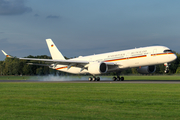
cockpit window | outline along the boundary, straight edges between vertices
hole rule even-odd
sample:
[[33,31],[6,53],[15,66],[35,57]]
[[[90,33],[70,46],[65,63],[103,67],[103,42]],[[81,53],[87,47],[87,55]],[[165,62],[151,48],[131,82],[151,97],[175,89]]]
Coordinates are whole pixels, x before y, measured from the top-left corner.
[[168,49],[169,50],[164,50],[164,53],[173,53],[173,51]]

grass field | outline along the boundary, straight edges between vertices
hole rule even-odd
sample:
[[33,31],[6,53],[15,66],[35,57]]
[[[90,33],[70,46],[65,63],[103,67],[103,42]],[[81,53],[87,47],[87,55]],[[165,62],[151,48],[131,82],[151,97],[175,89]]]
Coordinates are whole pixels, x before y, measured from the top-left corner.
[[[49,81],[53,80],[51,81],[55,80],[57,81],[60,80],[65,80],[63,81],[70,80],[88,80],[88,76],[0,76],[0,80],[42,80]],[[130,76],[126,75],[124,76],[125,80],[180,80],[180,75],[154,75],[150,76],[142,75],[136,76],[128,75]],[[113,76],[102,76],[100,77],[104,80],[111,80]]]
[[84,119],[88,120],[97,119],[109,120],[114,119],[132,120],[139,119],[153,120],[155,119],[172,120],[176,120],[180,119],[180,84],[124,84],[102,83],[45,83],[47,82],[39,83],[31,83],[0,83],[0,119],[4,120],[8,119],[29,120],[27,119],[40,120],[56,120],[63,119],[61,120],[76,119]]

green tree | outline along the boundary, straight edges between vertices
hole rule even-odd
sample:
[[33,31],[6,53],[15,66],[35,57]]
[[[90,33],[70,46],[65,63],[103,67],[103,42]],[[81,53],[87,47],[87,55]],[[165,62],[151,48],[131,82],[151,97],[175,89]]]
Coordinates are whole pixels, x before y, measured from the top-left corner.
[[43,75],[43,68],[41,67],[36,69],[36,74],[39,75]]
[[178,67],[176,71],[176,74],[180,74],[180,67]]
[[30,65],[25,64],[22,70],[23,70],[23,75],[30,75],[31,74]]
[[4,66],[3,62],[5,61],[0,61],[0,75],[3,75]]
[[155,74],[164,74],[165,68],[166,67],[162,64],[160,65],[156,65],[156,69]]
[[131,68],[132,74],[138,74],[137,69],[138,68]]
[[12,70],[12,75],[19,75],[20,66],[19,63],[20,60],[16,58],[14,58],[11,64]]
[[4,64],[4,70],[3,71],[4,75],[12,75],[12,62],[14,58],[5,58],[5,60],[3,64]]

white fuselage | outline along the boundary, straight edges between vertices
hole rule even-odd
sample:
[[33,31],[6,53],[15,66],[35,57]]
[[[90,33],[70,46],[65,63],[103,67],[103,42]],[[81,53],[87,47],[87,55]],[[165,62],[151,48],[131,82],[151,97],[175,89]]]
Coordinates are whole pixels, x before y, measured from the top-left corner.
[[[136,67],[145,66],[155,65],[172,62],[172,61],[176,59],[176,55],[174,53],[170,52],[165,52],[165,50],[170,50],[170,49],[164,46],[151,46],[149,47],[145,47],[132,49],[106,53],[93,55],[87,56],[81,56],[77,58],[71,59],[69,60],[79,60],[88,61],[89,63],[96,62],[114,63],[115,65],[111,67],[111,65],[108,69],[108,73],[110,71],[114,71],[124,69]],[[54,69],[70,73],[79,74],[83,74],[88,73],[88,71],[87,69],[83,69],[83,70],[80,68],[75,66],[71,66],[69,69],[67,65],[60,65],[58,64]]]

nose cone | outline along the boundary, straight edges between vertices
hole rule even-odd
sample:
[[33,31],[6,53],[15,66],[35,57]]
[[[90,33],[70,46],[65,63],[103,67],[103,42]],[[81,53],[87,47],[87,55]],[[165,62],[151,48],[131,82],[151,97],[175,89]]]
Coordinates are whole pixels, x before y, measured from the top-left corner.
[[171,57],[172,61],[176,60],[177,58],[176,54],[173,54]]

